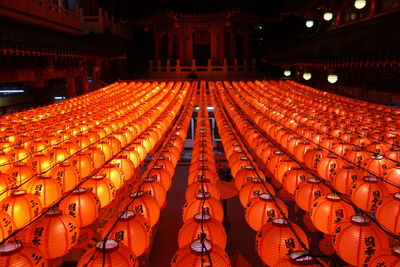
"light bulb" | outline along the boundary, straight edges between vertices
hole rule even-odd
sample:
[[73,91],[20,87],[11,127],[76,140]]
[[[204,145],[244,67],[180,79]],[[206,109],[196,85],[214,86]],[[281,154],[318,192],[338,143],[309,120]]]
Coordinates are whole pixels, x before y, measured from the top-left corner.
[[310,28],[313,27],[314,23],[313,20],[307,20],[306,23],[306,27]]
[[287,77],[291,75],[291,70],[284,70],[284,75]]
[[310,80],[312,76],[312,74],[308,72],[304,72],[306,73],[303,73],[303,79],[306,80]]
[[366,0],[356,0],[354,3],[355,8],[357,9],[361,9],[365,7],[366,5]]
[[328,82],[332,84],[336,83],[338,80],[338,75],[334,74],[329,74],[327,78]]
[[325,21],[329,21],[332,20],[333,16],[333,13],[331,12],[325,12],[323,16],[323,17]]

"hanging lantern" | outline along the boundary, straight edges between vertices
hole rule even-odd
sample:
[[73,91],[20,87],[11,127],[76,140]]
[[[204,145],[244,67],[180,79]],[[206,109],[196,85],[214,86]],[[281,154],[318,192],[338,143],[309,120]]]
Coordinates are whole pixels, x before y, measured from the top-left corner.
[[79,152],[77,153],[69,159],[70,162],[75,168],[78,176],[81,180],[88,176],[89,176],[92,171],[93,164],[89,156],[88,157],[85,153]]
[[334,188],[338,191],[343,194],[349,195],[351,189],[352,183],[360,179],[362,179],[363,175],[363,173],[361,170],[357,169],[352,166],[348,165],[344,165],[342,168],[338,168],[334,173],[332,179],[332,183]]
[[380,251],[376,251],[373,258],[371,260],[368,264],[370,265],[367,265],[373,267],[376,266],[395,267],[400,265],[400,248],[399,246],[395,246],[390,249],[385,249]]
[[379,205],[381,204],[384,197],[388,197],[390,194],[388,190],[378,178],[371,176],[367,176],[362,179],[353,183],[350,192],[351,201],[361,209],[368,212],[375,212]]
[[[368,263],[374,255],[374,253],[383,249],[389,249],[389,240],[387,236],[378,226],[374,224],[368,219],[361,216],[355,215],[350,218],[350,220],[344,221],[338,224],[335,230],[335,234],[333,238],[333,244],[338,256],[351,265],[360,266]],[[365,251],[368,253],[363,253]]]
[[102,141],[95,143],[94,146],[95,147],[99,149],[104,153],[105,159],[106,161],[110,159],[111,159],[112,155],[112,149],[110,143],[105,141]]
[[292,231],[285,219],[278,218],[270,222],[265,224],[258,232],[256,238],[256,249],[258,254],[264,263],[271,266],[278,263],[280,260],[285,259],[290,252],[303,249],[298,240],[297,235],[298,236],[308,249],[309,244],[308,241],[307,236],[301,228],[292,222],[291,225],[295,232],[296,232],[297,236]]
[[346,159],[351,162],[352,162],[358,166],[362,166],[365,161],[370,158],[370,153],[358,147],[354,147],[345,154],[345,159]]
[[39,176],[31,180],[26,186],[26,190],[27,192],[37,196],[40,200],[43,208],[46,208],[50,206],[60,198],[62,194],[62,188],[59,183],[55,180],[48,177]]
[[1,210],[9,214],[12,219],[17,227],[20,228],[38,216],[42,210],[42,205],[40,199],[36,196],[32,194],[28,194],[25,190],[18,190],[20,191],[15,191],[11,193],[11,195],[2,200],[0,204]]
[[151,166],[160,166],[169,173],[169,177],[173,177],[173,176],[175,173],[175,167],[172,163],[172,162],[169,158],[162,156],[160,156],[156,158],[156,162]]
[[66,150],[69,155],[74,155],[76,153],[80,150],[79,146],[74,142],[70,141],[65,142],[62,146],[62,148],[64,148]]
[[222,206],[218,199],[211,197],[209,193],[205,193],[203,194],[201,193],[196,195],[196,199],[186,202],[183,208],[183,222],[187,221],[194,217],[196,214],[201,213],[207,214],[221,222],[223,221],[224,214]]
[[16,180],[9,175],[10,174],[2,173],[0,171],[0,201],[10,195],[10,189],[16,185]]
[[[178,250],[174,255],[171,261],[171,267],[178,267],[201,266],[208,266],[229,267],[231,266],[229,258],[225,251],[221,248],[207,240],[196,239],[189,245],[185,247]],[[209,261],[211,257],[211,262]]]
[[272,185],[263,181],[262,179],[257,178],[253,178],[248,182],[244,184],[244,185],[239,192],[239,199],[243,207],[247,207],[246,206],[248,202],[264,193],[269,193],[273,195],[275,195],[275,191]]
[[280,184],[284,183],[283,182],[283,179],[286,173],[292,169],[300,166],[295,162],[291,160],[283,160],[278,166],[275,170],[274,176],[276,181]]
[[201,178],[207,179],[211,181],[212,182],[216,182],[216,181],[218,178],[217,174],[213,171],[207,168],[199,168],[201,169],[194,170],[189,173],[188,180],[188,185],[189,185]]
[[325,196],[322,196],[315,200],[310,211],[310,216],[313,223],[318,230],[326,234],[330,235],[334,234],[335,226],[343,220],[349,219],[351,216],[355,214],[352,206],[344,202],[337,194],[330,193]]
[[114,198],[116,193],[116,189],[112,181],[108,179],[103,176],[94,176],[89,179],[83,183],[81,187],[86,189],[96,194],[100,200],[101,205],[101,209],[102,208],[106,206],[109,205]]
[[388,145],[384,143],[377,142],[373,142],[367,145],[366,144],[365,150],[374,153],[381,154],[381,155],[383,154],[390,149],[389,145]]
[[316,170],[319,162],[327,153],[326,151],[321,149],[322,148],[315,148],[307,151],[304,156],[304,162],[305,164],[308,168]]
[[124,177],[122,172],[120,168],[116,167],[118,166],[114,164],[108,164],[102,168],[98,174],[98,175],[103,176],[108,179],[111,180],[117,190],[121,188],[124,182]]
[[304,170],[303,168],[299,167],[293,167],[292,169],[286,172],[283,178],[283,185],[289,194],[294,195],[295,191],[297,187],[301,182],[305,181],[309,178],[311,178],[311,175]]
[[11,176],[13,180],[15,180],[16,185],[21,185],[22,183],[27,181],[34,176],[34,172],[32,168],[26,164],[24,163],[17,163],[12,166],[12,167],[8,169],[6,173],[10,175]]
[[68,154],[66,150],[64,148],[60,147],[55,147],[50,150],[49,151],[47,154],[49,157],[52,164],[52,165],[63,161],[67,158]]
[[310,178],[306,181],[301,182],[295,191],[295,201],[298,206],[305,211],[309,211],[311,208],[314,201],[320,197],[329,193],[330,189],[320,182],[318,179],[314,178]]
[[400,234],[400,193],[397,193],[392,196],[394,197],[389,197],[384,199],[382,205],[378,207],[376,214],[376,218],[377,220],[384,228],[397,235]]
[[62,188],[62,192],[66,192],[70,190],[76,186],[79,182],[79,179],[76,170],[73,166],[68,163],[61,163],[50,170],[50,177],[58,182],[59,186]]
[[139,267],[138,263],[134,254],[128,247],[121,243],[118,243],[111,239],[105,241],[98,242],[94,248],[87,250],[85,254],[81,257],[78,263],[78,267],[96,267],[101,266],[105,267],[126,266]]
[[133,168],[136,169],[140,164],[140,156],[138,152],[135,149],[131,148],[126,148],[122,153],[122,155],[127,156],[133,164]]
[[34,154],[30,159],[27,164],[31,167],[35,174],[44,176],[49,177],[50,173],[48,171],[52,165],[51,162],[50,158],[48,155],[42,154]]
[[[118,215],[119,221],[114,225],[114,221],[109,222],[105,227],[102,234],[102,238],[112,238],[117,242],[125,245],[132,250],[132,251],[137,257],[143,254],[148,247],[150,243],[151,233],[151,229],[147,219],[140,215],[135,215],[134,211],[126,211]],[[110,231],[110,233],[107,237],[107,235]]]
[[26,241],[38,247],[45,255],[45,259],[53,259],[61,257],[67,254],[68,252],[77,242],[79,234],[79,227],[76,221],[71,216],[63,214],[60,210],[54,209],[46,212],[44,216],[39,219],[30,226],[26,234]]
[[160,214],[160,207],[157,201],[153,196],[145,194],[143,191],[139,191],[132,194],[121,206],[120,211],[125,211],[128,203],[130,203],[127,210],[131,210],[138,214],[144,216],[147,220],[151,228],[158,222]]
[[171,186],[172,182],[172,178],[170,175],[170,173],[161,166],[159,165],[154,165],[150,170],[150,174],[149,172],[148,176],[153,178],[157,181],[161,183],[165,188],[168,191]]
[[206,192],[208,193],[213,197],[217,199],[220,199],[220,193],[218,188],[216,184],[215,183],[211,183],[209,180],[200,178],[198,181],[191,184],[187,187],[185,194],[185,201],[189,201],[195,198],[197,194]]
[[339,159],[337,155],[331,153],[324,157],[320,160],[317,166],[317,172],[320,177],[324,180],[329,181],[331,181],[333,176],[336,169],[341,168],[344,164],[345,166],[345,161]]
[[194,240],[204,237],[212,243],[224,249],[225,249],[227,241],[227,237],[223,226],[220,222],[215,219],[211,218],[211,216],[207,214],[197,214],[191,219],[184,223],[178,234],[178,245],[180,249],[188,245]]
[[387,170],[393,166],[392,162],[391,162],[379,154],[375,154],[369,159],[364,162],[364,168],[371,172],[377,176],[382,177],[386,174]]
[[[245,218],[250,227],[256,231],[260,230],[261,227],[267,223],[272,221],[275,218],[279,218],[284,216],[288,216],[288,209],[283,201],[268,194],[265,193],[247,203],[245,211]],[[281,210],[285,213],[283,215],[280,210]]]
[[240,190],[244,184],[252,180],[253,179],[260,179],[265,180],[265,176],[259,171],[256,170],[255,167],[251,166],[244,166],[238,171],[236,176],[234,178],[235,185],[238,190]]
[[135,192],[138,191],[142,191],[146,194],[150,195],[156,198],[157,201],[161,208],[164,208],[166,204],[166,191],[164,186],[154,178],[152,177],[147,177],[141,181],[143,182],[141,183],[137,183],[134,187],[133,191]]
[[93,167],[96,169],[101,167],[105,162],[105,156],[104,152],[100,149],[96,147],[92,146],[91,146],[85,150],[84,153],[90,158],[93,163]]
[[5,212],[1,211],[0,212],[0,242],[2,241],[15,231],[17,228],[13,220],[10,216],[10,215]]
[[28,149],[22,146],[16,146],[8,152],[7,151],[7,155],[9,159],[9,163],[13,163],[20,162],[27,163],[30,157],[30,154]]
[[393,167],[393,168],[388,169],[386,174],[384,178],[386,182],[384,183],[387,188],[391,194],[396,194],[394,193],[400,192],[400,164],[398,164]]
[[59,209],[65,214],[72,216],[78,223],[79,227],[84,227],[88,226],[94,222],[97,218],[100,212],[101,205],[100,200],[97,195],[90,191],[84,188],[80,188],[75,190],[69,195],[61,201],[59,205]]
[[11,267],[11,266],[36,267],[40,266],[41,267],[48,267],[47,261],[44,254],[37,248],[33,245],[23,243],[19,241],[14,241],[12,242],[6,242],[0,246],[0,266]]

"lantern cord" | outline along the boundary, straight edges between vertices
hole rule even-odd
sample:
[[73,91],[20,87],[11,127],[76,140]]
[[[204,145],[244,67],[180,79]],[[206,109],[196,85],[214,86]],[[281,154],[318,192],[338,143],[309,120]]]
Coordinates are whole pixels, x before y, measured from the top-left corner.
[[[384,178],[377,175],[365,168],[356,164],[340,155],[329,149],[324,147],[321,147],[323,149],[335,155],[339,158],[356,167],[368,173],[372,176],[376,177],[386,183],[392,186],[400,189],[400,186],[393,183]],[[311,143],[319,147],[320,147],[317,143],[313,141],[308,138],[304,137],[296,131],[292,129],[286,127],[285,125],[278,121],[274,120],[275,122],[276,123],[284,127],[290,131],[301,137]],[[250,103],[239,94],[238,90],[235,90],[238,95],[245,104],[254,108]],[[241,87],[242,91],[246,92],[246,94],[253,98],[256,102],[261,102],[252,96],[246,91]],[[291,120],[295,120],[294,119],[284,114],[281,115],[284,116]],[[278,111],[267,106],[263,104],[267,109],[270,109],[275,111],[278,112]],[[385,158],[395,162],[398,163],[398,161],[385,157]],[[259,128],[258,125],[255,127]],[[362,149],[364,148],[360,147],[358,147]],[[383,155],[380,156],[384,157]],[[252,124],[255,125],[255,123]],[[262,132],[264,131],[259,131]]]
[[[216,96],[216,102],[217,109],[221,110],[221,113],[224,116],[227,123],[230,127],[232,132],[240,145],[242,150],[243,150],[248,158],[251,165],[254,169],[258,179],[262,180],[262,184],[267,193],[271,196],[271,199],[285,221],[303,249],[309,253],[306,253],[312,255],[306,245],[302,240],[283,210],[277,202],[275,198],[269,189],[266,185],[266,181],[259,176],[259,171],[254,164],[252,157],[249,152],[248,152],[244,143],[239,135],[236,130],[234,130],[230,121],[231,121],[228,117],[227,112],[225,106],[221,104],[222,100],[221,100]],[[313,261],[319,266],[323,266],[317,258],[313,257]],[[222,110],[220,107],[220,104],[222,106]]]
[[[386,233],[391,236],[397,240],[400,240],[399,236],[395,235],[387,230],[376,221],[376,219],[371,216],[367,213],[365,212],[352,202],[344,198],[342,194],[335,189],[324,181],[323,179],[319,179],[320,183],[321,182],[329,188],[333,192],[339,196],[342,200],[351,205],[360,213],[361,213],[367,217],[372,221]],[[305,171],[310,174],[314,176],[316,176],[314,172],[311,171],[301,163],[295,158],[293,157],[291,153],[290,153],[278,143],[260,130],[258,131],[261,133],[268,139],[278,147],[295,162],[299,164],[299,166],[302,166]],[[257,125],[253,123],[254,127],[258,128],[259,129]]]
[[126,145],[117,153],[108,160],[101,166],[95,170],[89,175],[83,179],[76,185],[70,190],[65,193],[61,198],[56,201],[51,205],[43,210],[38,216],[33,219],[28,223],[20,228],[14,231],[1,241],[0,242],[0,246],[1,246],[11,238],[16,236],[16,235],[24,230],[35,222],[39,219],[45,214],[49,211],[58,206],[60,202],[66,198],[68,196],[75,190],[79,188],[80,186],[91,178],[95,176],[102,168],[108,164],[116,157],[125,151],[130,145],[135,143],[137,141],[135,140],[130,143]]

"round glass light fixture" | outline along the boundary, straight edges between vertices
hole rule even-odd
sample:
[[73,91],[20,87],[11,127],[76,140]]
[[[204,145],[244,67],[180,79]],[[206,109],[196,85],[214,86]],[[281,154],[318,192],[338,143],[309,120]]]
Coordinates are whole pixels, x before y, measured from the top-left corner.
[[314,23],[314,21],[312,20],[307,20],[306,23],[306,27],[309,28],[313,27]]
[[357,9],[361,9],[365,7],[366,5],[366,0],[356,0],[354,3],[355,8]]
[[333,16],[333,13],[331,12],[325,12],[323,16],[323,17],[325,21],[329,21],[332,20]]
[[284,75],[287,77],[291,75],[291,70],[284,70]]
[[327,78],[328,82],[332,84],[336,83],[338,80],[338,75],[334,74],[329,74]]
[[303,73],[303,79],[306,80],[310,80],[312,76],[312,74],[308,72],[304,72],[306,73]]

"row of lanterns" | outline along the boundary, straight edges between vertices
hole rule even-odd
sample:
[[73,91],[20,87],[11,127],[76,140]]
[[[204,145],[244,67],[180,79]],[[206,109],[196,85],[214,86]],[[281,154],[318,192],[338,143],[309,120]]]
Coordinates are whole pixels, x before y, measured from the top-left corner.
[[[159,147],[147,169],[141,176],[142,178],[138,180],[130,187],[130,192],[124,195],[127,196],[122,202],[119,208],[119,213],[113,220],[112,218],[102,230],[102,241],[98,243],[97,247],[87,251],[79,261],[78,266],[139,266],[139,261],[132,262],[132,259],[140,256],[148,250],[150,244],[152,228],[157,224],[160,214],[160,210],[165,207],[166,197],[166,192],[168,191],[180,153],[183,149],[183,144],[189,124],[193,107],[192,93],[188,92],[186,99],[181,98],[176,102],[169,102],[172,107],[169,114],[177,114],[181,106],[184,107],[175,125],[171,128],[171,132],[167,133],[168,137],[163,141],[163,145]],[[191,83],[185,83],[183,87],[186,92],[189,88]],[[162,129],[165,133],[169,127]],[[180,87],[179,83],[175,86]]]
[[[130,134],[125,136],[126,142],[118,141],[118,150],[110,150],[110,157],[106,161],[115,163],[114,165],[106,164],[104,157],[97,169],[93,167],[94,161],[84,153],[78,154],[84,161],[79,161],[73,166],[81,166],[77,170],[71,169],[62,181],[73,180],[78,172],[88,172],[88,176],[82,175],[80,179],[80,189],[77,184],[71,187],[76,190],[67,192],[61,197],[54,188],[45,183],[35,186],[35,193],[31,194],[24,191],[13,191],[11,196],[4,199],[1,204],[3,211],[7,212],[11,222],[8,226],[14,223],[14,229],[20,228],[26,228],[25,242],[5,242],[2,249],[7,252],[0,260],[8,261],[12,258],[19,258],[22,252],[27,248],[35,247],[41,251],[29,262],[25,264],[31,266],[44,263],[44,259],[51,260],[57,259],[63,256],[78,242],[80,230],[94,222],[102,208],[108,207],[111,203],[116,201],[117,190],[132,181],[133,170],[155,146],[158,141],[162,138],[162,134],[158,134],[150,143],[147,138],[156,129],[164,129],[171,123],[177,113],[182,102],[182,92],[179,94],[179,86],[166,93],[144,101],[146,108],[141,110],[142,116],[137,121],[127,122],[121,127],[126,126],[125,133],[128,133],[129,126],[138,127],[142,133],[135,141]],[[54,207],[41,213],[41,207],[50,205],[61,200],[58,208]],[[175,101],[179,104],[174,109],[166,110],[167,104]],[[126,156],[117,156],[122,148],[124,148],[123,153],[127,152]],[[58,185],[58,181],[47,176],[45,181],[54,181]],[[7,235],[2,238],[7,237],[14,230],[8,227]],[[166,115],[156,118],[165,110]],[[39,216],[32,224],[29,222]],[[155,107],[158,112],[152,112]],[[154,122],[154,127],[148,127]],[[156,128],[156,125],[162,125],[162,127]],[[65,175],[60,170],[59,175]],[[103,142],[107,144],[111,149],[110,143]],[[140,142],[147,139],[147,143]],[[87,162],[86,166],[80,163]],[[104,150],[100,150],[105,156]]]
[[[355,216],[353,208],[342,200],[337,194],[330,194],[330,189],[314,177],[306,178],[311,173],[302,171],[301,162],[295,156],[294,150],[302,141],[303,136],[299,132],[291,133],[290,129],[301,129],[302,125],[294,123],[287,128],[280,125],[285,125],[285,117],[281,116],[278,124],[267,108],[274,103],[263,102],[264,95],[268,95],[268,91],[257,92],[256,86],[247,85],[243,83],[233,83],[233,88],[226,83],[226,87],[232,98],[253,121],[259,128],[264,129],[268,136],[286,150],[288,154],[283,153],[283,151],[261,136],[257,129],[253,127],[247,127],[244,131],[248,141],[255,150],[256,154],[262,159],[275,179],[276,185],[280,187],[284,185],[289,194],[293,191],[293,181],[297,184],[294,191],[294,199],[299,207],[310,212],[311,220],[317,229],[329,235],[333,235],[333,246],[340,257],[349,263],[355,265],[366,263],[370,261],[374,253],[365,254],[361,257],[356,257],[357,253],[342,249],[342,243],[336,241],[343,238],[345,243],[351,243],[354,250],[365,249],[370,245],[374,252],[387,249],[389,244],[387,235],[375,224],[371,224],[367,218],[360,216]],[[368,176],[352,183],[350,195],[352,202],[366,212],[376,211],[377,206],[384,200],[385,196],[389,196],[388,191],[381,181],[375,177]],[[322,149],[311,149],[304,154],[304,160],[308,168],[315,169],[319,178],[330,184],[336,170],[345,165],[337,155],[324,153]],[[373,246],[362,242],[353,242],[347,238],[351,238],[351,234],[340,233],[341,225],[350,224],[362,226],[355,230],[371,229],[375,234],[364,238],[371,238]],[[307,164],[307,152],[318,150],[320,155],[315,158],[314,164]],[[367,161],[366,168],[370,168],[368,162],[375,162],[382,157],[373,157]],[[381,167],[368,169],[376,174]],[[392,223],[397,220],[392,216]],[[393,198],[385,199],[393,202]],[[383,216],[391,216],[389,212]],[[265,153],[270,154],[267,158]],[[285,134],[281,132],[287,130]],[[352,175],[351,178],[357,178]]]
[[179,231],[178,242],[179,249],[172,258],[171,265],[175,267],[200,266],[230,266],[230,262],[229,258],[224,250],[227,242],[227,237],[222,223],[224,216],[224,212],[220,200],[220,194],[216,184],[218,176],[214,159],[213,146],[206,101],[205,87],[206,83],[202,80],[200,87],[199,105],[192,156],[188,179],[188,186],[185,193],[186,201],[183,208],[183,218],[184,224]]

